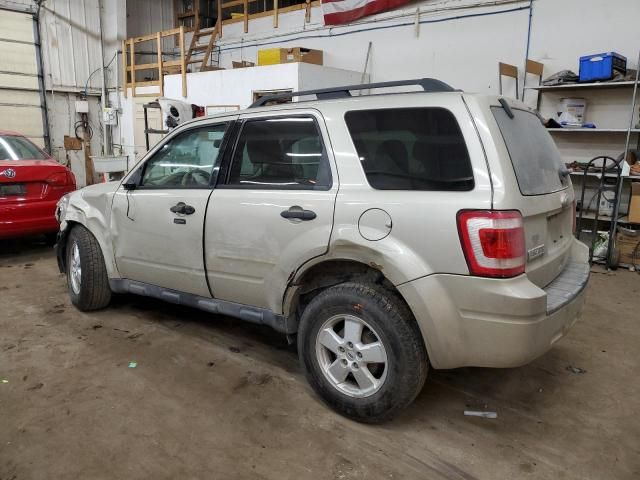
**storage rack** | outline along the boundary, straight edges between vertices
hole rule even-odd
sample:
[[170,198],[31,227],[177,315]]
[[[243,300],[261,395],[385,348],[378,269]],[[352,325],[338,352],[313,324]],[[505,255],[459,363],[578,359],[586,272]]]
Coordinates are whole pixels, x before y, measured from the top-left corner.
[[150,146],[149,135],[151,134],[166,135],[170,130],[162,130],[149,128],[148,113],[148,109],[162,109],[158,101],[143,104],[144,116],[144,127],[146,151],[150,151]]
[[[632,90],[629,100],[629,122],[626,128],[548,128],[563,153],[561,144],[567,145],[576,142],[589,141],[599,146],[605,144],[610,148],[612,154],[614,149],[626,156],[633,142],[636,148],[640,148],[640,128],[635,128],[640,119],[637,111],[638,77],[640,70],[640,55],[638,56],[636,80],[580,83],[548,86],[544,85],[526,87],[524,89],[538,91],[538,106],[540,110],[544,94],[548,93],[565,95],[577,94],[586,96],[591,93]],[[600,224],[609,232],[609,245],[611,246],[614,241],[618,225],[629,227],[639,226],[629,222],[626,214],[628,205],[630,182],[640,182],[640,176],[622,176],[617,186],[612,216],[599,213],[600,205],[595,206],[596,212],[589,211],[588,207],[583,211],[577,213],[582,219],[594,219],[595,231],[586,231],[576,233],[589,233],[595,236]],[[602,186],[602,172],[570,172],[573,179],[581,183],[580,187],[596,190]],[[603,156],[609,153],[594,149],[591,153],[591,157]],[[557,112],[547,108],[542,116],[554,117]],[[604,261],[609,266],[613,266],[610,248],[607,257]],[[619,175],[612,173],[603,175],[614,180]],[[577,158],[569,158],[563,154],[565,162],[573,162]],[[586,158],[578,163],[589,163]],[[620,137],[624,134],[624,142]]]

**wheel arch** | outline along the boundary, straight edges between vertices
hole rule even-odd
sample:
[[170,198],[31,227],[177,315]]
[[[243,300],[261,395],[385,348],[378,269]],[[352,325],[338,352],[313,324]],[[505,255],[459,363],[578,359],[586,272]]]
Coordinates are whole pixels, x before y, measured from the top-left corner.
[[81,226],[88,230],[97,241],[100,246],[109,278],[120,278],[112,254],[112,250],[104,237],[105,228],[100,220],[92,217],[87,218],[80,212],[68,212],[67,216],[61,226],[56,247],[59,268],[62,273],[66,272],[66,251],[69,234],[75,226]]
[[283,313],[290,322],[295,324],[296,331],[301,313],[304,308],[318,293],[327,288],[344,282],[359,282],[378,285],[406,306],[422,335],[427,351],[428,356],[429,351],[426,335],[417,321],[409,304],[401,293],[376,264],[367,264],[357,260],[346,258],[337,259],[333,258],[309,265],[306,269],[299,271],[294,280],[289,283],[283,299]]

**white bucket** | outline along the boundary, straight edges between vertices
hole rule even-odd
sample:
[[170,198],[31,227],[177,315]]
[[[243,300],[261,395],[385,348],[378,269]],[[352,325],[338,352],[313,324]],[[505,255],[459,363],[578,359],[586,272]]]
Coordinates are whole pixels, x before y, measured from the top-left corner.
[[585,113],[587,105],[587,101],[583,98],[562,98],[559,107],[560,116],[559,117],[559,122],[564,125],[571,126],[577,126],[581,127],[585,122]]

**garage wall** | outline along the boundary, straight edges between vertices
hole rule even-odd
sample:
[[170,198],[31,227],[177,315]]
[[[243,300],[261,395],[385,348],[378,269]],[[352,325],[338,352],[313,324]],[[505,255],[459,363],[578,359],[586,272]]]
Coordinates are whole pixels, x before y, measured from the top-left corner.
[[[603,0],[541,0],[529,1],[427,0],[406,8],[374,16],[349,26],[328,28],[323,25],[320,7],[314,7],[311,12],[311,23],[304,24],[304,10],[279,15],[279,28],[274,30],[272,17],[251,20],[248,34],[244,35],[242,22],[225,26],[220,44],[222,67],[230,68],[232,59],[255,61],[258,48],[285,46],[302,46],[324,50],[326,66],[360,71],[364,66],[368,43],[373,42],[369,68],[372,81],[388,80],[427,76],[434,76],[465,90],[489,93],[498,91],[497,62],[502,61],[523,67],[527,45],[529,18],[529,5],[533,4],[530,52],[529,58],[545,63],[545,72],[550,74],[569,67],[577,72],[579,55],[614,50],[626,55],[634,69],[639,49],[637,21],[640,16],[640,3],[636,0],[618,0],[614,2]],[[505,82],[505,93],[514,95],[514,85]]]
[[[91,143],[93,153],[100,153],[102,146],[100,115],[100,91],[102,79],[100,73],[100,37],[98,0],[46,0],[40,11],[40,25],[44,78],[51,138],[51,153],[61,163],[71,166],[81,186],[85,184],[84,151],[67,151],[64,147],[64,135],[74,136],[74,123],[81,118],[75,111],[75,102],[84,91],[88,94],[90,105],[89,121],[94,133]],[[103,0],[104,9],[103,18],[105,32],[105,63],[114,59],[110,69],[109,84],[115,85],[116,80],[114,55],[119,47],[119,42],[126,37],[126,27],[125,0]],[[32,0],[0,0],[0,8],[25,11],[36,14],[36,6]]]
[[42,148],[48,144],[47,139],[41,84],[39,77],[39,69],[37,43],[34,20],[32,15],[28,13],[0,10],[0,57],[2,61],[0,65],[0,130],[8,130],[20,132]]

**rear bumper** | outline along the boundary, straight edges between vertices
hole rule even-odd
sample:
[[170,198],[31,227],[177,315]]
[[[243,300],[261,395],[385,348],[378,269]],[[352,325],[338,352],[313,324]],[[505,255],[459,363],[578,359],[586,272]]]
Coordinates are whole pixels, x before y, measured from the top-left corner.
[[566,334],[580,316],[585,301],[585,290],[589,276],[589,265],[586,258],[584,245],[575,240],[571,258],[560,275],[549,285],[543,289],[530,282],[526,274],[512,279],[491,279],[469,276],[436,274],[399,286],[400,291],[409,304],[420,326],[428,349],[430,360],[434,368],[454,368],[466,366],[495,367],[514,367],[527,364],[547,351]]
[[7,238],[33,234],[48,233],[57,231],[59,226],[54,216],[57,200],[36,201],[0,206],[0,238]]

